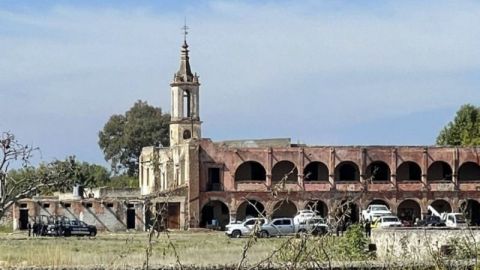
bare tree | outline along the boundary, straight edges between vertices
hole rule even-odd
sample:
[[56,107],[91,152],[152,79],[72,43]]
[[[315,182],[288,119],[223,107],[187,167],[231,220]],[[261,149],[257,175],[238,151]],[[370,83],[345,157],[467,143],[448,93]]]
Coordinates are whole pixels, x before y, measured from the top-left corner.
[[0,135],[0,220],[9,208],[17,201],[23,198],[30,197],[42,189],[51,187],[52,188],[61,187],[67,185],[68,177],[64,176],[72,173],[72,164],[66,164],[60,168],[52,169],[52,165],[56,162],[43,166],[42,169],[31,174],[22,174],[12,178],[11,171],[11,166],[17,169],[21,168],[25,169],[30,168],[30,162],[34,153],[40,151],[37,147],[21,144],[11,132],[2,132]]

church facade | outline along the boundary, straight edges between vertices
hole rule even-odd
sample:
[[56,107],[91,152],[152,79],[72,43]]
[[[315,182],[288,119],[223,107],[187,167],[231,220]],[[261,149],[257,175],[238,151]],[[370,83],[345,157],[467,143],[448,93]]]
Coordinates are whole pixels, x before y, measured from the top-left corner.
[[181,50],[180,67],[171,84],[171,106],[170,147],[149,146],[143,149],[140,157],[139,182],[142,195],[149,198],[156,208],[166,208],[168,227],[182,229],[208,226],[213,223],[222,226],[233,220],[242,220],[249,216],[257,216],[259,212],[271,217],[294,216],[299,209],[313,208],[326,217],[332,217],[342,202],[348,202],[349,219],[353,222],[360,220],[360,211],[373,203],[386,205],[403,220],[410,222],[427,214],[430,204],[439,212],[450,211],[464,211],[473,222],[480,225],[480,161],[479,148],[471,147],[407,146],[311,146],[291,143],[290,139],[272,139],[214,142],[207,138],[202,138],[199,103],[200,93],[199,77],[191,71],[188,46],[185,40]]

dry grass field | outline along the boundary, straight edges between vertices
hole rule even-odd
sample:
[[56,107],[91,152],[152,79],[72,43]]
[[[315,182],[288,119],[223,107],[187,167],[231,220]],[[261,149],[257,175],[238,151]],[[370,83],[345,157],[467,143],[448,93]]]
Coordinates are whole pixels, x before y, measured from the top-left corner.
[[[56,238],[50,237],[30,238],[24,233],[0,234],[0,268],[14,266],[91,266],[100,265],[113,268],[141,267],[145,260],[148,243],[148,235],[144,233],[119,233],[115,234],[101,233],[94,238],[82,237]],[[248,239],[230,239],[221,232],[174,232],[169,234],[171,243],[175,246],[182,264],[209,265],[215,265],[234,264],[238,263],[241,257],[243,247]],[[161,234],[158,238],[154,238],[152,255],[150,259],[150,265],[174,265],[176,261],[174,251],[170,246],[166,234]],[[272,238],[268,239],[261,239],[248,251],[248,263],[254,263],[266,257],[286,239],[284,238]]]

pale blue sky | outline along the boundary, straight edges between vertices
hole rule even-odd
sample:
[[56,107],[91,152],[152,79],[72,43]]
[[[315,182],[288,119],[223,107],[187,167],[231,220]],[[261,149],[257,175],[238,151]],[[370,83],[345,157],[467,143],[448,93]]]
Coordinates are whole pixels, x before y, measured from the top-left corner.
[[186,15],[190,29],[191,68],[201,76],[201,117],[203,121],[203,135],[215,140],[284,137],[314,145],[432,145],[441,127],[453,118],[455,111],[464,103],[480,104],[480,1],[264,1],[100,1],[12,1],[0,1],[0,130],[12,131],[23,141],[40,147],[45,161],[74,154],[81,160],[105,164],[98,143],[98,132],[112,114],[125,112],[138,98],[169,111],[169,83],[178,66],[182,23]]

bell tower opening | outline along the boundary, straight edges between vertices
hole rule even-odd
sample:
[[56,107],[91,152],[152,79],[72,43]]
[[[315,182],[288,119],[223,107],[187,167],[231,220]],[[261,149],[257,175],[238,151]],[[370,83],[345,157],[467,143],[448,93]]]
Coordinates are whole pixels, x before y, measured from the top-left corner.
[[184,105],[183,116],[184,118],[188,118],[191,117],[190,100],[190,92],[188,90],[184,90],[183,95],[183,107]]

